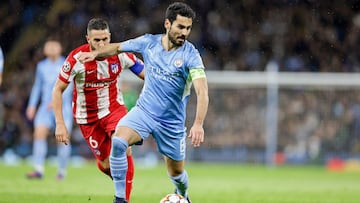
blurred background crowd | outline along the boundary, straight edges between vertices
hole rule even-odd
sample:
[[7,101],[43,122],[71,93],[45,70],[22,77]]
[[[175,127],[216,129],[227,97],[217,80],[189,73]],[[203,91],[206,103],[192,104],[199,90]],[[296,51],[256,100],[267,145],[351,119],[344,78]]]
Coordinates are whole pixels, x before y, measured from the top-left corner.
[[[280,71],[303,72],[360,72],[360,2],[356,0],[326,1],[304,0],[222,0],[185,1],[195,9],[197,16],[190,38],[202,55],[207,70],[231,71],[264,71],[268,60],[278,60]],[[40,0],[27,1],[13,0],[0,3],[0,44],[5,54],[5,70],[0,99],[3,106],[0,111],[1,115],[0,154],[7,148],[12,147],[23,157],[31,152],[32,123],[26,120],[24,112],[34,79],[36,64],[43,56],[41,49],[44,41],[49,37],[56,37],[62,42],[65,55],[72,49],[85,42],[86,28],[88,20],[94,17],[103,17],[109,21],[113,41],[120,41],[146,33],[163,33],[164,10],[171,1],[149,0],[119,0],[87,1],[56,0],[52,1]],[[297,91],[280,91],[279,134],[279,151],[285,152],[296,161],[302,161],[309,157],[316,160],[322,152],[337,153],[359,152],[360,124],[360,96],[356,90],[336,91]],[[214,159],[218,156],[233,158],[249,161],[249,151],[254,152],[254,161],[262,161],[264,146],[264,104],[266,90],[250,89],[231,90],[221,89],[212,89],[210,93],[211,102],[206,127],[208,138],[205,148],[193,154],[195,159]],[[80,132],[74,131],[73,142],[79,144],[74,153],[89,155],[85,145],[81,145],[82,140]],[[238,154],[233,156],[227,156],[228,152]],[[141,87],[134,86],[137,91]],[[191,102],[189,108],[193,108]]]

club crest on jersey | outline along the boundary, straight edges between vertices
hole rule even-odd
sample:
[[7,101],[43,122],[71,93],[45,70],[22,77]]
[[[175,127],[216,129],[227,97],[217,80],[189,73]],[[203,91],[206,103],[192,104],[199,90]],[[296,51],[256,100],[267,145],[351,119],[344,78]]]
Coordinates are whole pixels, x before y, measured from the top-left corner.
[[110,68],[111,66],[111,70],[113,73],[117,73],[119,70],[119,64],[117,63],[113,64],[111,64]]
[[183,60],[181,59],[176,59],[174,62],[174,66],[178,68],[182,66],[183,64]]
[[62,66],[63,72],[69,72],[70,70],[70,63],[67,61],[66,61],[63,66],[63,68]]

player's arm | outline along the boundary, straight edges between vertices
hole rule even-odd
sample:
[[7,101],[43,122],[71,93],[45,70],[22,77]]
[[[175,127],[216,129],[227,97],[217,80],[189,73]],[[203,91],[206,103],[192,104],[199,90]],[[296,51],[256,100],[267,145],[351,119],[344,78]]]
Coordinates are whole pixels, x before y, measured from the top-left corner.
[[144,80],[145,76],[145,73],[144,64],[140,59],[136,59],[135,63],[129,68],[133,73],[139,77],[139,78]]
[[4,55],[0,46],[0,85],[1,87],[3,77],[4,63]]
[[33,120],[35,116],[37,105],[40,99],[41,93],[41,88],[43,84],[43,80],[42,80],[40,71],[39,64],[36,69],[36,71],[35,80],[31,91],[29,101],[26,110],[26,116],[29,120]]
[[204,131],[203,126],[204,122],[207,112],[209,100],[208,93],[208,88],[206,76],[204,70],[205,69],[200,68],[198,69],[191,69],[190,72],[192,79],[197,98],[196,112],[195,119],[193,125],[190,130],[189,135],[192,139],[192,144],[194,147],[198,147],[204,140]]
[[95,58],[100,57],[100,58],[105,57],[112,56],[120,53],[121,51],[121,43],[110,43],[97,50],[94,50],[90,52],[83,52],[79,53],[78,58],[78,60],[82,63],[93,61]]
[[66,127],[63,115],[62,103],[63,103],[62,97],[63,93],[68,86],[68,84],[64,82],[59,79],[58,78],[53,89],[52,96],[52,101],[55,118],[56,125],[55,134],[56,140],[59,142],[63,142],[64,144],[68,144],[70,139],[70,136]]

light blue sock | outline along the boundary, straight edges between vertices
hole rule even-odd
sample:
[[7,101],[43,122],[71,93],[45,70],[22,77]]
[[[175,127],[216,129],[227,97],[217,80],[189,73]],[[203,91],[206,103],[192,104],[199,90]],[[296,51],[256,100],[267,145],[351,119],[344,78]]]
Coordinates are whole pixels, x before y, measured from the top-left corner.
[[183,173],[177,176],[173,177],[174,176],[169,176],[176,188],[177,193],[185,197],[187,197],[188,181],[188,175],[185,169],[183,172]]
[[110,168],[115,188],[115,196],[117,197],[124,198],[125,200],[126,180],[126,175],[128,166],[126,154],[126,150],[128,147],[128,142],[122,138],[114,136],[112,139],[112,147],[110,157]]
[[66,171],[68,162],[70,158],[71,152],[71,146],[70,144],[66,145],[62,143],[57,145],[57,149],[58,165],[58,173],[62,175],[66,175]]
[[36,138],[33,142],[33,159],[34,169],[39,172],[42,173],[44,173],[44,166],[47,153],[47,140],[36,140]]

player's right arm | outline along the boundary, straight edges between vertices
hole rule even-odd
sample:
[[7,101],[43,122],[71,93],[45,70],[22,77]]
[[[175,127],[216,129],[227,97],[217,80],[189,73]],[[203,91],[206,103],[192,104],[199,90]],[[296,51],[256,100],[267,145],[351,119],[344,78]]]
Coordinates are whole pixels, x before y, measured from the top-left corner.
[[79,53],[78,58],[78,60],[82,63],[83,63],[95,60],[95,58],[99,57],[99,58],[111,56],[118,54],[121,52],[121,43],[111,43],[105,46],[100,49],[91,51],[92,52],[83,52]]
[[68,130],[66,127],[63,115],[62,106],[63,101],[62,100],[62,95],[65,90],[68,86],[68,85],[69,84],[64,82],[59,79],[58,78],[53,89],[52,96],[52,101],[56,124],[55,133],[56,140],[63,143],[67,145],[69,143],[70,137]]
[[41,93],[41,88],[43,84],[43,82],[41,72],[41,67],[40,63],[37,64],[35,76],[35,80],[31,91],[29,101],[26,110],[26,116],[29,120],[33,120],[35,116],[37,105],[40,99]]

